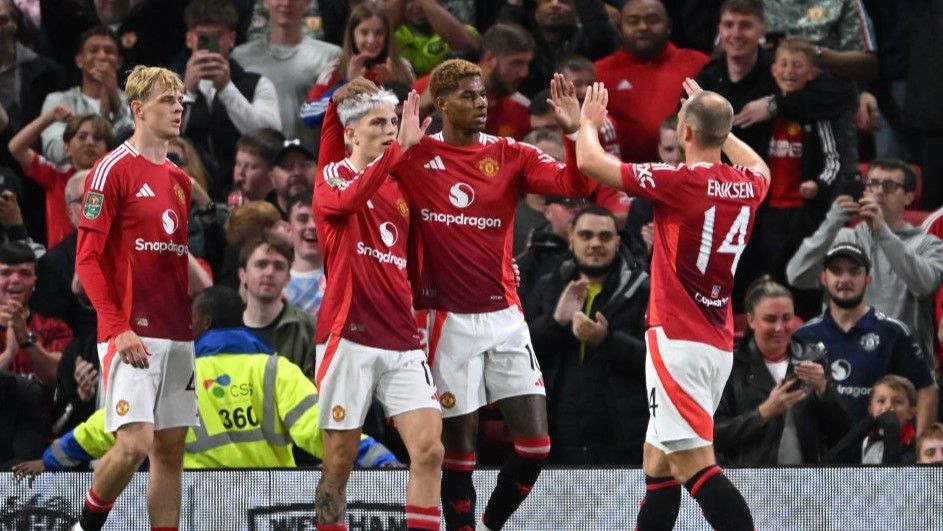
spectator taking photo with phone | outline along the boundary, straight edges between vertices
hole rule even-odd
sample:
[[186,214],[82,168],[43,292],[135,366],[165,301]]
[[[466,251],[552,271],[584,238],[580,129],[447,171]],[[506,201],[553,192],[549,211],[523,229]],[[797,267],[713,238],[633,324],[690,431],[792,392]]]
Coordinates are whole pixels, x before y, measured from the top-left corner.
[[236,41],[237,11],[231,3],[223,0],[195,0],[186,8],[185,17],[187,28],[186,45],[192,52],[182,74],[185,86],[185,101],[187,105],[182,133],[192,141],[209,167],[212,179],[208,190],[213,200],[222,200],[231,188],[236,141],[243,135],[264,128],[281,129],[276,89],[270,80],[258,74],[245,71],[242,66],[229,56]]

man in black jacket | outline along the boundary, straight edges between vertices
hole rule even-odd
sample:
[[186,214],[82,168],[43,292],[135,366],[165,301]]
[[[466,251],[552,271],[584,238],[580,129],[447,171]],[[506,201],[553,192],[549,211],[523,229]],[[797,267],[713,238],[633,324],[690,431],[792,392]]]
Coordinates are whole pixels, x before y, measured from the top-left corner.
[[186,8],[185,17],[187,26],[186,45],[192,52],[182,72],[186,90],[187,111],[184,120],[183,134],[194,142],[212,172],[213,180],[208,191],[215,200],[222,200],[230,190],[232,184],[236,142],[243,135],[263,128],[282,129],[275,86],[268,78],[245,70],[230,57],[230,51],[235,44],[238,13],[230,2],[223,0],[195,0]]
[[633,268],[634,259],[622,252],[614,216],[608,210],[593,205],[579,212],[574,219],[569,242],[574,257],[564,261],[552,272],[542,277],[534,290],[536,317],[529,322],[534,348],[543,372],[547,392],[550,435],[553,442],[550,461],[557,464],[640,464],[648,417],[644,373],[645,345],[642,339],[649,292],[649,278],[642,268]]
[[532,307],[534,292],[540,278],[554,270],[564,258],[569,255],[569,245],[570,231],[575,214],[587,204],[584,200],[554,196],[544,196],[543,214],[547,221],[545,225],[534,230],[531,236],[528,249],[516,259],[520,273],[520,281],[517,294],[524,305],[525,318],[531,318],[539,309]]

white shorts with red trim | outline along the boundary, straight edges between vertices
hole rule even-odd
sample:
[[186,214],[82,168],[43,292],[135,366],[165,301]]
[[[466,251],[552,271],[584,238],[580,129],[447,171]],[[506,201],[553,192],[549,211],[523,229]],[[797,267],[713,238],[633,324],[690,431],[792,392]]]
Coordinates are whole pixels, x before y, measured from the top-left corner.
[[362,427],[374,395],[383,406],[387,417],[393,417],[406,412],[424,408],[439,409],[438,396],[424,353],[420,350],[396,351],[365,346],[336,336],[330,336],[325,344],[316,345],[316,376],[319,393],[320,413],[318,423],[321,429],[348,430]]
[[476,411],[484,405],[514,396],[546,394],[541,371],[532,347],[529,329],[520,310],[516,306],[502,310],[484,313],[466,314],[430,310],[427,322],[430,328],[427,334],[429,359],[445,418],[460,416]]
[[190,341],[176,341],[167,339],[140,337],[148,355],[149,368],[136,368],[122,361],[115,348],[113,339],[97,345],[103,375],[102,382],[104,390],[105,430],[112,433],[123,425],[136,422],[146,422],[154,425],[154,430],[198,425],[196,393],[194,383],[194,343]]
[[712,445],[714,428],[713,415],[717,408],[732,368],[732,353],[703,343],[668,339],[661,327],[652,327],[647,333],[646,377],[650,415],[646,441],[666,453],[670,453]]

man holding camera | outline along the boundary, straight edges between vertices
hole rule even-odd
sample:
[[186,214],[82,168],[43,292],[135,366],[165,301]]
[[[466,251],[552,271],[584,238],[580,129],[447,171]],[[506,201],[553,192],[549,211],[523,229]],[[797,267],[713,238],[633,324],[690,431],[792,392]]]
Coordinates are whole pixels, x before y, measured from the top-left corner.
[[230,52],[235,43],[238,14],[232,3],[224,0],[196,0],[188,5],[184,15],[187,27],[186,45],[192,52],[183,72],[186,94],[187,111],[185,115],[183,134],[192,140],[210,166],[214,178],[210,192],[216,199],[221,199],[231,186],[236,143],[240,136],[263,128],[282,129],[278,109],[278,96],[273,83],[264,76],[246,71],[230,57]]
[[[861,248],[871,264],[872,286],[864,294],[863,303],[875,308],[909,327],[923,352],[923,359],[929,367],[935,330],[933,320],[933,297],[943,278],[943,241],[908,224],[903,217],[904,210],[913,200],[917,178],[909,165],[897,159],[879,158],[871,163],[866,186],[859,199],[843,192],[837,196],[825,219],[814,234],[805,239],[786,267],[786,276],[792,286],[803,289],[817,288],[827,251],[836,244],[851,243]],[[918,402],[917,427],[918,433],[936,418],[937,399]],[[852,228],[843,226],[856,214],[863,220]]]
[[868,398],[874,383],[887,374],[896,374],[909,379],[917,390],[917,435],[936,420],[937,390],[927,362],[928,357],[903,323],[890,317],[867,302],[868,293],[881,290],[877,282],[878,265],[868,258],[866,247],[847,241],[832,245],[820,261],[819,279],[829,299],[828,307],[822,315],[808,322],[795,332],[794,336],[810,344],[820,344],[825,347],[832,379],[852,425],[857,424],[868,412]]

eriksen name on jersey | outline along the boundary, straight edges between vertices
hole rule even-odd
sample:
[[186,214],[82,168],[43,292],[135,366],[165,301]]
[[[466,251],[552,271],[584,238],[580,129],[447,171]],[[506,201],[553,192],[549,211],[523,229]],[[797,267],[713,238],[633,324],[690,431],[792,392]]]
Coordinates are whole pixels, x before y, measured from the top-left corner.
[[753,184],[749,182],[722,182],[711,179],[707,181],[707,196],[723,199],[751,199],[756,197],[756,193]]

